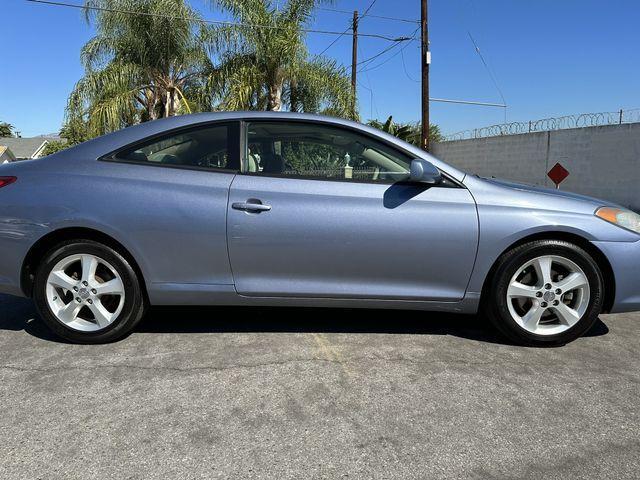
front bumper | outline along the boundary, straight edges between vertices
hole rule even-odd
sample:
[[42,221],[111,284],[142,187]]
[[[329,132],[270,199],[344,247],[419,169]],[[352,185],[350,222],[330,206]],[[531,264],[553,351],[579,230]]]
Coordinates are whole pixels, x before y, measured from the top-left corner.
[[614,302],[611,313],[619,313],[636,311],[640,311],[640,240],[635,242],[592,242],[596,247],[600,249],[610,262],[615,278],[616,289]]

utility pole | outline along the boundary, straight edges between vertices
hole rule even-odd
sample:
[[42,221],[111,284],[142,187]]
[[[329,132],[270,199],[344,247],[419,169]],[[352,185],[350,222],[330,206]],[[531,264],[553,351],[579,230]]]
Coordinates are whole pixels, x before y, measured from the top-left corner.
[[353,13],[353,23],[352,27],[353,31],[352,42],[352,68],[351,77],[352,99],[352,114],[355,118],[356,109],[356,105],[357,65],[357,55],[358,33],[358,12],[356,9]]
[[429,150],[429,74],[430,57],[428,35],[428,0],[421,0],[421,42],[422,84],[422,126],[421,147],[425,150]]

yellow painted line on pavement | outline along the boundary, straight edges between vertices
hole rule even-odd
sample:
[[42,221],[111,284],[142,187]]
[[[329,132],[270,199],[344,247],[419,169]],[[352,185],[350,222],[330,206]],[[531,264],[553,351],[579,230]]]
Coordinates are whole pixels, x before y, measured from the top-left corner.
[[325,355],[326,359],[337,363],[341,366],[343,371],[348,377],[352,377],[352,373],[349,368],[344,358],[341,354],[338,349],[331,345],[326,335],[322,333],[313,333],[313,336],[321,352]]

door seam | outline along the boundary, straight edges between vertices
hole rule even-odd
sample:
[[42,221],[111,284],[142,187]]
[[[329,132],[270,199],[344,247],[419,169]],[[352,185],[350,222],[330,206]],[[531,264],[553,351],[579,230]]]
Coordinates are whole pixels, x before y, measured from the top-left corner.
[[225,213],[225,241],[227,253],[228,263],[229,261],[229,269],[231,274],[233,289],[238,295],[235,279],[230,253],[229,228],[229,213],[231,198],[231,190],[237,176],[236,174],[229,185],[228,189],[226,210]]

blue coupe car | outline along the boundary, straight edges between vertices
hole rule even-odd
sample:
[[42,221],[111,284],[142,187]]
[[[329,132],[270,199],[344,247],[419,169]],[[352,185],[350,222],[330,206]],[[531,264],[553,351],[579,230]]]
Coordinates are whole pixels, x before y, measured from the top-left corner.
[[80,343],[100,343],[124,337],[140,321],[147,305],[261,305],[414,309],[475,314],[481,309],[502,333],[517,343],[540,346],[566,344],[591,328],[600,313],[640,310],[640,216],[607,202],[557,191],[480,178],[461,171],[390,135],[354,122],[313,115],[265,112],[191,114],[146,123],[97,138],[43,159],[0,165],[0,292],[33,298],[43,321],[59,336]]

